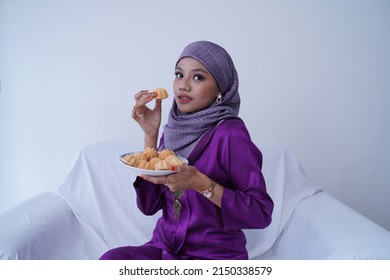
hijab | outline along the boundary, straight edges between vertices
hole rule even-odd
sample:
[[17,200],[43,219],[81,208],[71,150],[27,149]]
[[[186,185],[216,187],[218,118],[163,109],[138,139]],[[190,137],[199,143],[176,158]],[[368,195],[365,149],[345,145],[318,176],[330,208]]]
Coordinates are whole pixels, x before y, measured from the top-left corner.
[[191,43],[184,48],[175,65],[184,57],[190,57],[196,59],[206,67],[215,79],[220,91],[222,95],[222,102],[214,102],[209,106],[199,111],[188,113],[181,112],[178,108],[175,99],[170,110],[167,123],[164,127],[164,145],[166,149],[170,149],[183,156],[187,156],[189,148],[191,150],[197,142],[209,129],[214,127],[220,122],[228,118],[237,117],[239,113],[240,103],[240,98],[238,90],[239,81],[238,80],[238,75],[233,62],[230,56],[224,48],[214,43],[207,41],[197,41]]

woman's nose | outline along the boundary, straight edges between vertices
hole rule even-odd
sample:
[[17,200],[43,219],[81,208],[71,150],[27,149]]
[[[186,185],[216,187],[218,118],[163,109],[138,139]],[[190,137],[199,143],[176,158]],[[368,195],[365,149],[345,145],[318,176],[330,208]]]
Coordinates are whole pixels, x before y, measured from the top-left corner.
[[186,80],[188,79],[181,79],[179,83],[179,90],[182,91],[189,91],[190,89],[190,85],[188,81]]

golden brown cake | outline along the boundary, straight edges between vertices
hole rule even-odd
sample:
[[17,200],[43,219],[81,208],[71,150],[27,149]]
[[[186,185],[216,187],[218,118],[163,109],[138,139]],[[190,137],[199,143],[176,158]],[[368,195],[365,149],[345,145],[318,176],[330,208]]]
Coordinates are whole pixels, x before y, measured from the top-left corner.
[[165,158],[165,161],[171,166],[182,166],[184,163],[180,158],[175,155],[170,155]]
[[155,165],[159,162],[163,160],[157,157],[153,158],[148,162],[153,166],[153,169],[157,169],[155,167]]
[[171,166],[181,166],[185,163],[177,156],[175,154],[172,150],[166,149],[161,150],[163,151],[158,151],[154,148],[145,148],[144,151],[125,155],[122,159],[123,162],[131,166],[143,169],[152,170],[169,170]]
[[164,160],[160,160],[162,161],[157,162],[154,167],[155,170],[168,170],[170,169],[170,165]]
[[153,169],[152,165],[147,161],[145,160],[142,160],[138,161],[138,162],[136,166],[138,168],[144,169],[151,170]]
[[156,149],[154,148],[147,147],[143,152],[143,154],[145,157],[147,161],[149,161],[154,158],[158,157],[158,153]]
[[175,153],[171,150],[167,149],[163,149],[163,150],[159,152],[159,156],[161,159],[165,159],[167,157],[171,155],[175,155]]
[[132,166],[135,166],[137,162],[137,158],[133,155],[131,154],[129,154],[122,158],[122,159],[124,162]]
[[168,97],[169,95],[167,91],[163,88],[156,88],[153,92],[157,94],[154,98],[157,99],[164,99]]

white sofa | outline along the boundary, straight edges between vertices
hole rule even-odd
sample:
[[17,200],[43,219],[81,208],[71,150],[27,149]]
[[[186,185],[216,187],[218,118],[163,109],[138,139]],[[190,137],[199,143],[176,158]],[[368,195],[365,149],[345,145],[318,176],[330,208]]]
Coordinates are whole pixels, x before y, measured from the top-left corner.
[[[119,161],[119,155],[141,149],[128,143],[98,143],[84,148],[78,153],[65,179],[57,189],[41,193],[1,214],[0,219],[0,259],[96,259],[109,248],[125,245],[137,245],[149,240],[159,213],[154,216],[144,216],[136,207],[134,190],[132,185],[135,175],[130,169]],[[296,159],[284,148],[273,143],[256,142],[264,157],[263,170],[268,190],[274,201],[275,205],[272,224],[266,230],[245,230],[248,239],[247,248],[251,259],[390,259],[390,233],[386,230],[340,202],[310,182]]]

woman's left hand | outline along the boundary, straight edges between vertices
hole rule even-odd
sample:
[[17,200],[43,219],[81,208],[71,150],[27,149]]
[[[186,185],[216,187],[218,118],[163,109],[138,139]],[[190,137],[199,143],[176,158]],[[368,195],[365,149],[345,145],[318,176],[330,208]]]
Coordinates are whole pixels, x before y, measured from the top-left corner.
[[169,189],[173,192],[185,190],[192,189],[199,191],[206,189],[210,182],[210,179],[205,175],[199,171],[196,167],[192,166],[175,166],[171,167],[175,172],[166,176],[160,176],[158,177],[154,176],[142,175],[142,178],[153,183],[158,184],[163,184],[167,185]]

